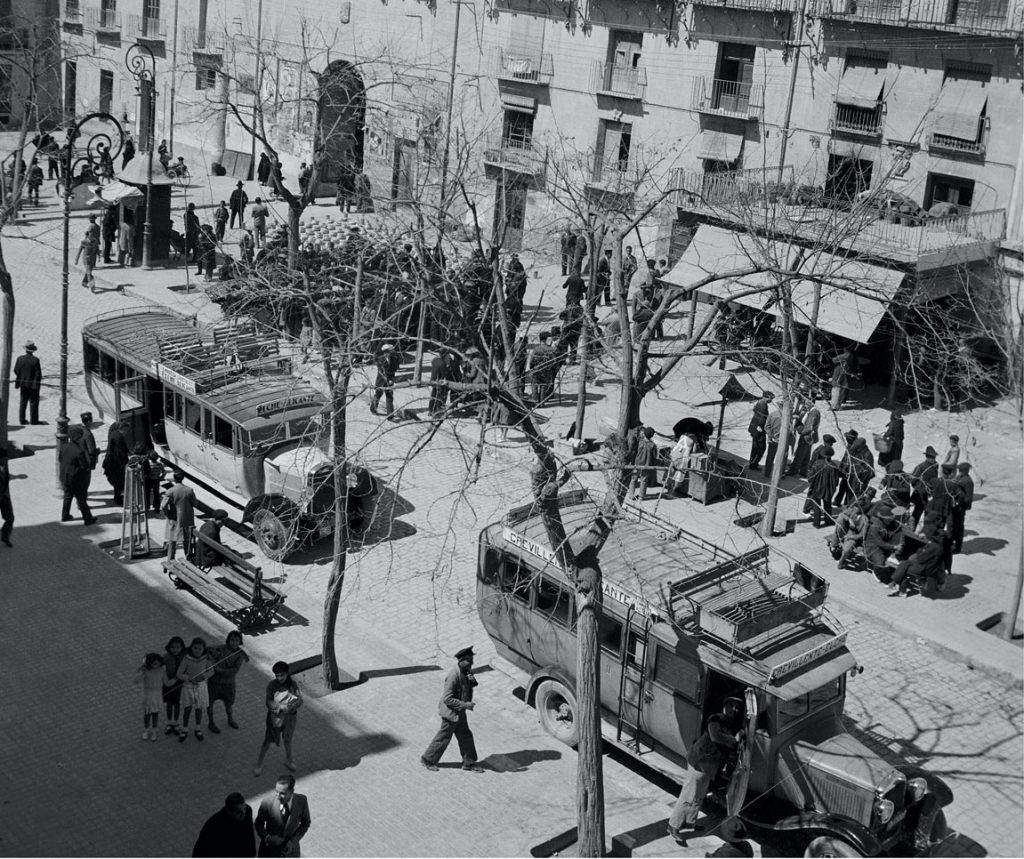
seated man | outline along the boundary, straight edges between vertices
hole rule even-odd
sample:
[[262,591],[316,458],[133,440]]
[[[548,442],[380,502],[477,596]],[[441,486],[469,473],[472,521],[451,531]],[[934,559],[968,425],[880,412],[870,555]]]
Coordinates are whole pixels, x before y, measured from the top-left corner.
[[844,569],[850,557],[856,549],[862,547],[868,524],[868,515],[863,511],[863,502],[857,501],[844,508],[836,518],[833,535],[827,541],[833,557],[837,559],[837,569]]
[[[195,545],[196,566],[208,570],[217,565],[224,559],[221,553],[204,541],[197,539]],[[222,509],[218,509],[213,512],[212,517],[204,522],[200,528],[199,533],[219,544],[221,540],[221,529],[228,519],[228,513]]]
[[890,554],[894,552],[900,542],[900,525],[891,508],[884,507],[878,511],[877,516],[871,517],[864,538],[864,554],[868,568],[880,583],[887,583],[890,578],[890,569],[886,563]]
[[944,532],[938,532],[932,536],[926,544],[915,552],[907,559],[900,562],[892,576],[890,588],[901,597],[909,596],[907,579],[912,576],[919,580],[922,595],[931,597],[944,589],[947,576],[946,565],[946,556],[948,552],[948,538]]

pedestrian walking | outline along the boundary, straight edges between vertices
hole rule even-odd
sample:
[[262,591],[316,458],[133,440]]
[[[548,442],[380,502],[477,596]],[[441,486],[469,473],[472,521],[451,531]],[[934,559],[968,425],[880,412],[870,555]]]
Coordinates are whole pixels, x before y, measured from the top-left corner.
[[265,702],[267,710],[265,736],[260,749],[256,766],[253,771],[253,776],[259,776],[262,772],[264,760],[271,744],[278,746],[283,742],[286,760],[285,765],[293,773],[297,768],[294,762],[292,742],[297,721],[297,714],[303,700],[297,682],[291,677],[288,663],[279,660],[272,666],[273,678],[266,687]]
[[181,539],[186,559],[190,555],[194,522],[195,493],[192,489],[183,485],[184,473],[176,469],[172,475],[173,484],[164,494],[161,510],[167,520],[167,558],[173,560],[176,555],[177,542]]
[[546,331],[540,333],[538,345],[529,353],[527,373],[532,380],[533,396],[538,405],[545,403],[554,393],[555,371],[557,362],[554,350],[549,343],[550,335]]
[[274,795],[261,801],[255,822],[255,831],[261,840],[257,855],[261,857],[301,857],[300,842],[312,824],[307,796],[295,792],[295,776],[283,775],[276,782]]
[[895,460],[902,460],[905,431],[905,423],[900,409],[893,409],[890,414],[890,418],[882,437],[888,449],[884,451],[879,451],[878,464],[884,467]]
[[117,235],[119,220],[116,206],[111,205],[106,208],[104,213],[101,230],[103,247],[103,261],[106,265],[112,263],[111,254]]
[[654,482],[655,471],[658,461],[658,445],[653,441],[654,433],[653,427],[643,427],[642,432],[638,441],[631,481],[635,488],[632,497],[636,500],[646,500],[648,490],[652,482]]
[[234,229],[236,217],[237,217],[240,229],[245,227],[244,217],[245,213],[245,208],[249,201],[248,197],[244,190],[244,186],[243,182],[239,181],[229,197],[230,219],[229,227]]
[[91,470],[88,457],[82,446],[83,434],[82,427],[70,427],[68,437],[61,446],[59,458],[59,475],[64,494],[62,506],[61,522],[73,521],[70,511],[71,501],[75,501],[82,516],[84,524],[88,526],[96,521],[88,505],[87,495]]
[[99,450],[92,432],[93,418],[91,411],[85,411],[80,414],[81,426],[83,430],[83,448],[86,452],[89,459],[92,471],[94,470],[99,460]]
[[766,450],[766,425],[768,418],[770,404],[774,398],[774,394],[770,391],[762,391],[761,396],[754,406],[748,429],[752,442],[748,465],[748,471],[760,470],[760,461]]
[[184,218],[185,247],[186,265],[190,262],[198,264],[199,260],[200,223],[194,203],[188,203]]
[[232,792],[225,799],[224,806],[204,823],[192,852],[192,857],[253,857],[256,853],[256,844],[253,814],[242,793]]
[[128,425],[126,421],[113,421],[108,432],[107,445],[102,467],[107,480],[113,490],[113,503],[117,506],[122,506],[127,465],[130,457],[130,449],[128,441]]
[[430,771],[438,771],[438,763],[454,735],[457,741],[462,758],[462,770],[480,773],[484,770],[477,764],[477,752],[473,735],[468,725],[467,713],[475,708],[472,698],[477,681],[472,672],[474,656],[472,647],[466,647],[454,654],[458,664],[446,676],[438,709],[441,719],[441,727],[420,759],[423,766]]
[[183,682],[177,678],[177,673],[185,654],[186,649],[184,641],[180,636],[172,636],[165,646],[163,661],[165,672],[163,680],[164,688],[163,696],[165,704],[165,714],[167,722],[164,731],[165,736],[178,731],[181,712],[181,697]]
[[4,543],[8,548],[13,548],[10,538],[15,518],[10,490],[10,484],[9,455],[6,446],[0,446],[0,542]]
[[159,715],[163,701],[163,695],[165,671],[163,659],[160,654],[151,652],[146,654],[143,662],[138,669],[135,677],[134,682],[142,686],[144,729],[142,736],[143,740],[156,741]]
[[217,243],[223,242],[229,216],[226,201],[221,200],[214,213],[215,235]]
[[28,416],[32,425],[39,425],[39,403],[42,380],[41,363],[35,354],[37,348],[33,341],[29,340],[24,344],[25,354],[19,356],[14,365],[15,389],[19,391],[19,424],[26,425]]
[[812,523],[815,528],[832,523],[832,499],[839,482],[839,471],[833,459],[835,438],[826,433],[823,437],[823,444],[818,447],[811,456],[809,471],[807,497],[804,512],[812,515]]
[[123,220],[120,226],[118,236],[118,264],[122,267],[127,264],[131,266],[134,262],[135,229],[133,224],[127,220]]
[[238,673],[243,665],[250,661],[247,652],[242,648],[243,638],[240,632],[234,630],[227,634],[224,647],[213,649],[211,653],[214,660],[213,673],[208,682],[209,704],[208,711],[208,722],[211,733],[220,734],[220,729],[214,721],[214,704],[218,701],[223,701],[227,724],[235,730],[239,727],[233,716],[233,709],[236,697],[236,682]]
[[431,374],[430,378],[431,390],[429,405],[429,414],[433,417],[439,417],[445,409],[449,395],[449,390],[443,382],[452,380],[453,372],[453,356],[447,350],[443,350],[431,360]]
[[743,737],[743,717],[745,706],[741,698],[728,697],[723,701],[722,712],[711,716],[703,733],[690,749],[686,759],[688,765],[680,792],[668,822],[668,832],[678,843],[686,844],[681,831],[702,832],[704,827],[697,823],[700,809],[710,786],[721,767],[733,757]]
[[[963,461],[957,465],[958,474],[955,479],[957,491],[954,497],[954,503],[950,519],[950,536],[952,553],[957,554],[962,551],[965,525],[965,518],[968,511],[972,509],[974,496],[974,482],[970,475],[971,465]],[[0,495],[2,495],[2,487],[0,487]]]
[[566,276],[572,267],[573,260],[576,242],[576,235],[573,233],[568,224],[565,224],[560,235],[560,247],[561,275]]
[[257,181],[260,186],[267,186],[271,175],[271,164],[270,160],[265,152],[261,152],[260,155],[257,168]]
[[303,161],[300,165],[300,169],[298,175],[298,180],[300,192],[300,196],[305,197],[307,193],[312,175],[312,169]]
[[394,396],[393,387],[399,365],[399,357],[391,343],[384,343],[375,359],[377,373],[370,405],[370,412],[376,415],[378,406],[383,395],[385,401],[386,415],[390,420],[394,412]]
[[265,202],[259,197],[257,197],[251,210],[251,214],[255,239],[255,245],[258,249],[266,244],[266,226],[269,209]]
[[190,715],[195,712],[195,736],[198,741],[204,741],[204,735],[201,727],[203,714],[210,709],[208,682],[213,670],[213,657],[208,653],[205,639],[195,636],[181,661],[176,676],[183,684],[181,694],[182,724],[178,733],[179,743],[187,740]]
[[825,403],[816,399],[798,419],[795,425],[795,429],[797,436],[797,442],[792,462],[787,472],[788,476],[794,476],[807,477],[810,463],[810,457],[813,447],[817,443],[821,414]]
[[95,291],[95,280],[93,272],[98,260],[100,245],[100,227],[96,221],[96,215],[89,215],[89,224],[76,255],[75,265],[82,263],[84,270],[82,282],[82,286]]
[[612,302],[611,283],[611,265],[613,252],[612,249],[606,249],[604,254],[598,261],[596,273],[596,293],[594,297],[595,305],[598,294],[603,294],[605,306],[611,306]]
[[40,190],[44,180],[44,174],[42,169],[37,160],[33,158],[30,165],[27,180],[29,201],[34,205],[38,206]]

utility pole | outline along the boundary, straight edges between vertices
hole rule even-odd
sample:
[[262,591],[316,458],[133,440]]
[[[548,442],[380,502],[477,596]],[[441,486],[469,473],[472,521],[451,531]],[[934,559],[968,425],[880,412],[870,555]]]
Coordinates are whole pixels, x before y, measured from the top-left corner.
[[263,0],[259,0],[257,10],[257,26],[256,49],[255,53],[256,61],[253,102],[253,128],[254,132],[251,143],[251,152],[250,171],[255,179],[256,163],[256,137],[255,132],[259,130],[257,120],[259,100],[262,90],[262,36]]
[[448,95],[446,111],[446,135],[441,168],[439,209],[441,226],[438,238],[438,246],[440,249],[447,218],[446,209],[447,187],[447,178],[450,160],[451,130],[456,76],[462,0],[454,0],[455,10],[454,32],[449,77]]
[[799,66],[800,53],[805,34],[806,12],[807,0],[800,0],[795,25],[796,40],[790,44],[794,51],[791,68],[783,124],[781,132],[782,137],[780,149],[779,166],[779,182],[781,183],[786,160],[787,150],[791,124],[791,119]]
[[170,116],[169,143],[170,152],[174,153],[175,106],[176,102],[176,84],[178,41],[179,7],[179,0],[175,0],[173,20],[172,51],[169,118]]

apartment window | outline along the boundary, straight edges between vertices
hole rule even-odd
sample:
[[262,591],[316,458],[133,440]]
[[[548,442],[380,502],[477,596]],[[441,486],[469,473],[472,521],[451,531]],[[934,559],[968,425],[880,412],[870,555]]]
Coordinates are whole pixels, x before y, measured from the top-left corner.
[[609,35],[609,50],[608,61],[613,65],[620,68],[637,69],[640,65],[642,45],[642,34],[629,32],[611,31]]
[[976,143],[980,140],[987,106],[988,86],[991,80],[991,66],[971,63],[951,63],[946,66],[943,83],[935,109],[932,130],[934,143],[959,149],[955,142]]
[[66,115],[73,117],[76,111],[77,93],[77,63],[74,61],[65,61],[64,66],[64,110]]
[[884,97],[888,59],[887,54],[876,52],[851,52],[847,55],[837,94],[833,129],[847,132],[874,133],[881,131],[881,103]]
[[753,85],[754,65],[756,49],[754,45],[735,43],[724,43],[720,46],[715,85],[713,89],[712,109],[727,112],[742,113],[748,109]]
[[144,17],[155,19],[160,19],[161,5],[160,0],[144,0]]
[[198,91],[215,89],[217,84],[217,68],[210,66],[201,64],[197,67],[196,74],[195,89]]
[[101,112],[111,113],[113,100],[114,82],[113,72],[108,70],[100,70],[99,93],[99,108]]
[[929,173],[926,185],[925,198],[925,208],[930,209],[936,204],[943,203],[955,206],[958,212],[965,213],[969,211],[972,205],[975,184],[973,180],[948,175]]
[[828,172],[825,184],[825,196],[830,199],[844,202],[853,200],[860,193],[870,188],[874,162],[870,160],[862,159],[850,156],[832,154],[829,158]]
[[531,149],[534,123],[534,114],[516,110],[506,110],[503,117],[502,148]]
[[599,174],[606,174],[611,171],[624,172],[628,170],[632,143],[632,124],[605,120],[601,124],[598,151]]
[[65,17],[70,18],[78,18],[80,15],[80,7],[79,0],[65,0],[64,6],[65,12]]
[[13,91],[12,74],[12,66],[8,63],[0,63],[0,124],[4,124],[9,123],[12,109],[12,95]]
[[642,35],[638,33],[615,31],[609,33],[609,48],[601,90],[628,97],[642,96],[646,81],[646,75],[641,67],[642,45]]
[[100,13],[100,27],[107,29],[112,29],[118,27],[117,14],[117,4],[116,0],[101,0]]

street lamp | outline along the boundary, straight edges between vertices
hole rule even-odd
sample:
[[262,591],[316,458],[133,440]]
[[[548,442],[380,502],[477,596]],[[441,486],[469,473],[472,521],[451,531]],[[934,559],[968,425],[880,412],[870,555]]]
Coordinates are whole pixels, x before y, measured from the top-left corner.
[[144,145],[148,151],[146,195],[146,215],[143,230],[142,268],[149,271],[152,267],[152,223],[151,216],[155,110],[155,78],[156,62],[154,52],[144,44],[136,42],[127,49],[125,60],[126,65],[136,82],[140,100],[139,108],[140,126],[140,146]]
[[[68,437],[69,418],[67,412],[68,342],[69,257],[70,214],[75,175],[100,175],[101,158],[100,153],[105,148],[111,161],[120,156],[124,141],[124,132],[115,117],[105,112],[95,112],[68,125],[65,151],[61,166],[63,189],[63,227],[61,293],[60,386],[60,404],[56,430],[57,484],[58,492],[63,493],[60,477],[60,456],[62,448]],[[84,127],[91,122],[102,123],[100,129],[92,131],[84,147],[76,146]]]

